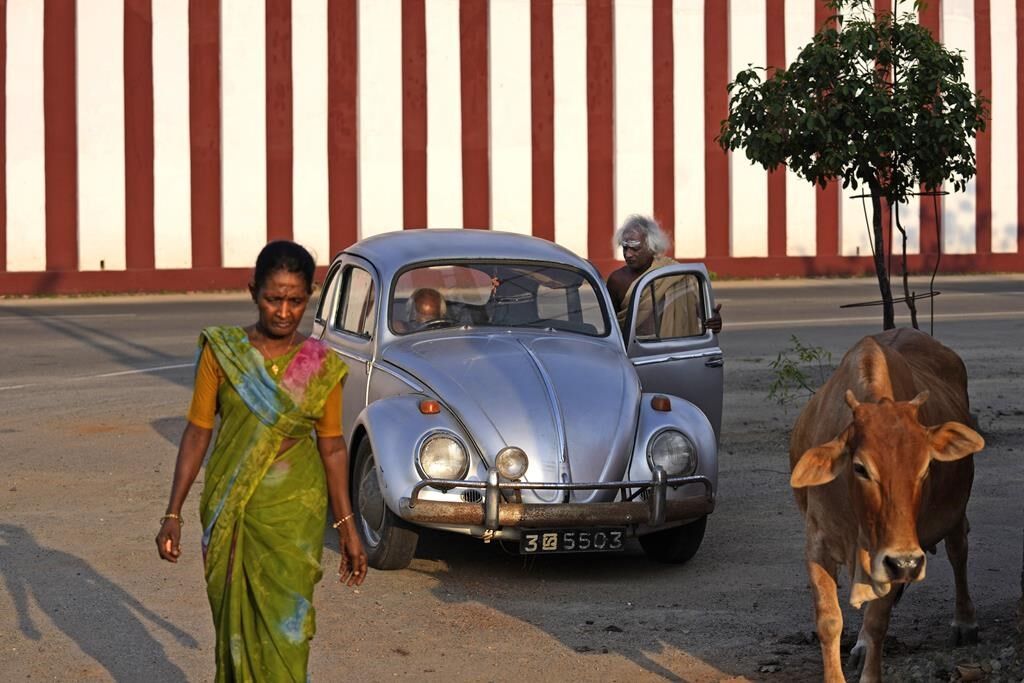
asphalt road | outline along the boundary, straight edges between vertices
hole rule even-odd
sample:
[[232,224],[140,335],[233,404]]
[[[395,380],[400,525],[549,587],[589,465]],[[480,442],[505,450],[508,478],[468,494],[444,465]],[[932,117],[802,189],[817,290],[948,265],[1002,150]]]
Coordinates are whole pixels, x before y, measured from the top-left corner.
[[[880,330],[881,309],[838,307],[879,298],[873,280],[799,281],[720,283],[715,288],[725,319],[726,387],[720,499],[701,552],[684,568],[651,564],[635,546],[623,555],[524,560],[495,546],[448,536],[426,538],[410,570],[372,574],[357,592],[330,583],[337,553],[328,545],[326,577],[317,592],[318,630],[311,657],[314,680],[546,680],[571,676],[577,680],[804,680],[817,676],[818,650],[808,638],[811,610],[801,558],[802,526],[786,482],[788,429],[798,412],[766,398],[773,376],[769,363],[797,337],[803,344],[830,350],[833,362],[860,336]],[[190,393],[193,351],[198,330],[209,324],[248,324],[255,316],[243,294],[0,301],[0,337],[4,342],[0,392],[0,680],[204,681],[212,678],[212,635],[198,554],[197,484],[186,506],[185,555],[177,567],[158,562],[152,540],[166,500],[176,447]],[[1024,404],[1019,387],[1024,358],[1024,277],[942,277],[936,288],[934,334],[962,355],[970,371],[972,404],[987,440],[972,497],[971,581],[984,637],[1009,629],[1019,591]],[[942,647],[932,645],[952,613],[950,573],[941,552],[893,618],[893,659],[939,656]],[[929,302],[923,301],[920,327],[929,328]],[[927,291],[927,281],[914,280],[915,291]]]

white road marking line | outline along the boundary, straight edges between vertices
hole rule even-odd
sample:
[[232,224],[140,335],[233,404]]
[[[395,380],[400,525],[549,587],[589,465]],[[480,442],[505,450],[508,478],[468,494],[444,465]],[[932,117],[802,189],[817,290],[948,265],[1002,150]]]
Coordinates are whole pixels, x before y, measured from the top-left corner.
[[36,384],[22,384],[20,385],[16,385],[0,387],[0,391],[18,389],[36,386]]
[[106,378],[127,375],[157,372],[188,367],[194,367],[194,362],[185,363],[122,371],[71,378],[77,380],[100,378]]
[[[880,311],[878,315],[868,316],[821,318],[790,320],[779,320],[736,322],[726,322],[725,331],[736,328],[740,329],[749,328],[784,327],[789,325],[844,324],[857,324],[867,322],[878,322],[881,318]],[[953,321],[972,319],[1017,319],[1024,318],[1024,311],[995,311],[990,312],[943,314],[934,314],[934,320]],[[926,324],[931,318],[930,313],[918,311],[918,324]],[[897,314],[896,321],[909,322],[909,315],[903,314]]]
[[[195,367],[193,362],[183,363],[121,371],[66,378],[63,382],[70,381],[79,381],[92,379],[107,378],[139,374],[152,373],[189,367]],[[40,386],[40,383],[25,384],[6,386],[0,387],[0,391],[12,390]]]
[[109,314],[66,314],[44,315],[27,315],[23,316],[11,315],[0,316],[0,323],[7,322],[44,322],[48,320],[84,319],[107,318],[123,318],[138,317],[138,314],[132,313],[111,313]]

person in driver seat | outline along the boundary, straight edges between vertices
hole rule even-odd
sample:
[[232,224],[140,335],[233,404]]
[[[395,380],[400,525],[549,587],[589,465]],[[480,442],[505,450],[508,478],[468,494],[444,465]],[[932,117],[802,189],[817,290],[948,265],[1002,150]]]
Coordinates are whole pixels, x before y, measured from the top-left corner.
[[406,302],[406,331],[413,331],[421,329],[431,322],[447,319],[447,302],[440,292],[433,288],[426,287],[415,290]]

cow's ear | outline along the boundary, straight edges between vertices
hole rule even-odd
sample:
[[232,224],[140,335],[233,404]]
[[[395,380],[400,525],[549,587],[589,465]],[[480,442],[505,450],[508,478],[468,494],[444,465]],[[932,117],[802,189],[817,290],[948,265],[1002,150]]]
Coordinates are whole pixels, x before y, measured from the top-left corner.
[[985,445],[984,439],[974,430],[958,422],[947,422],[942,425],[929,428],[933,459],[944,462],[948,462],[957,460],[982,450]]
[[810,449],[804,452],[797,462],[791,475],[790,485],[794,488],[799,488],[826,484],[834,479],[846,462],[846,433],[844,432],[841,436],[827,443]]

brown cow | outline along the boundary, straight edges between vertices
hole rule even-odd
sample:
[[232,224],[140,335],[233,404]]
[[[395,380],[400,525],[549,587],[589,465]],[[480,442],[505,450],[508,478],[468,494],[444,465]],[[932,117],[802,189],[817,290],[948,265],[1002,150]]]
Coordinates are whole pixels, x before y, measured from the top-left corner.
[[965,513],[973,479],[973,454],[984,448],[983,438],[965,424],[970,422],[966,369],[960,357],[925,333],[910,329],[896,329],[862,339],[845,356],[836,371],[810,401],[796,421],[790,444],[791,483],[806,524],[806,558],[816,611],[816,622],[827,681],[844,681],[839,646],[842,624],[836,581],[838,565],[846,564],[852,581],[850,601],[857,608],[868,601],[865,617],[850,663],[861,668],[861,681],[879,681],[881,673],[881,648],[893,605],[904,584],[925,578],[925,552],[943,539],[956,582],[954,635],[958,642],[977,639],[975,612],[966,584],[968,522]]

